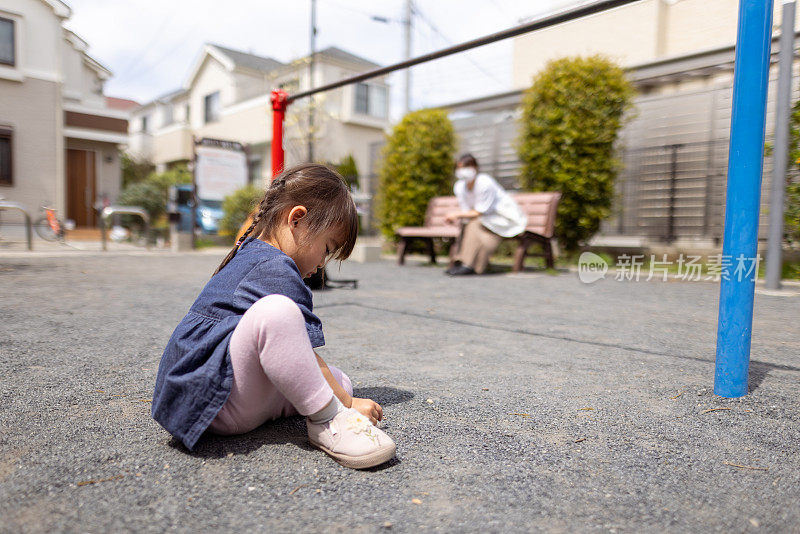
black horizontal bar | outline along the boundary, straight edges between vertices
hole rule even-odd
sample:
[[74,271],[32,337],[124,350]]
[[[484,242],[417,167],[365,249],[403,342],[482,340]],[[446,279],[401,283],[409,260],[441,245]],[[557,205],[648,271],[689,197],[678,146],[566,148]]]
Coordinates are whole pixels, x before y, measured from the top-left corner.
[[430,53],[398,63],[366,72],[352,77],[288,96],[287,103],[291,103],[299,99],[354,83],[383,75],[419,64],[437,59],[495,42],[565,22],[633,3],[643,0],[602,0],[591,4],[578,7],[551,15],[505,30]]

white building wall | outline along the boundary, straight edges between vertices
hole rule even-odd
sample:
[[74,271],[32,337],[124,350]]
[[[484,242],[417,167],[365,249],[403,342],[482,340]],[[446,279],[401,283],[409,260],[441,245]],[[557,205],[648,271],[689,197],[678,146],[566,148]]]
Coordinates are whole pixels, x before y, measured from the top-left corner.
[[[533,77],[550,60],[567,56],[604,54],[625,68],[665,58],[730,46],[736,42],[739,0],[644,0],[639,2],[523,35],[513,39],[512,82],[515,90],[531,86]],[[773,27],[777,32],[781,24],[782,2],[774,2]],[[800,17],[794,27],[800,27]]]
[[84,88],[82,83],[83,63],[80,53],[77,52],[68,41],[65,37],[61,46],[62,70],[61,78],[62,82],[62,91],[65,101],[79,102],[83,99]]
[[630,5],[526,34],[515,38],[513,44],[512,69],[512,81],[514,88],[530,87],[534,75],[550,60],[568,56],[602,53],[623,65],[629,65],[646,62],[655,56],[658,38],[657,13],[661,0],[645,0]]
[[189,92],[190,114],[190,123],[192,127],[198,129],[205,126],[204,114],[205,96],[220,91],[221,107],[225,107],[233,104],[236,100],[235,84],[224,66],[210,56],[206,56],[203,65],[200,69]]
[[64,168],[63,154],[64,142],[61,133],[63,117],[59,84],[61,55],[60,48],[62,33],[59,18],[40,0],[0,0],[0,15],[15,21],[17,66],[0,68],[0,126],[9,127],[13,132],[12,146],[13,186],[0,186],[0,196],[22,203],[36,216],[41,205],[46,202],[63,212],[65,207]]
[[60,47],[62,32],[59,19],[47,5],[39,0],[0,0],[0,15],[15,20],[18,33],[18,41],[20,45],[17,52],[20,63],[18,69],[23,75],[56,82],[59,78],[61,58]]
[[13,132],[12,146],[13,186],[0,186],[0,196],[24,204],[30,211],[32,216],[36,215],[43,204],[55,206],[63,213],[64,208],[63,169],[63,141],[60,134],[58,117],[60,112],[58,84],[51,82],[28,77],[24,82],[11,82],[0,80],[0,126],[10,127]]

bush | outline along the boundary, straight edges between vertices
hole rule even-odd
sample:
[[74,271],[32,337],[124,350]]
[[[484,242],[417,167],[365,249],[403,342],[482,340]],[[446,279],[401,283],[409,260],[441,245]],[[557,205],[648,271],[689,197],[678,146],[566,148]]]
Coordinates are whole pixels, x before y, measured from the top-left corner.
[[784,238],[789,244],[800,245],[800,100],[794,104],[790,120],[790,134],[789,163],[787,167],[784,221]]
[[350,189],[353,190],[359,188],[359,175],[356,163],[352,155],[348,154],[342,160],[336,167],[336,169],[342,176]]
[[785,225],[784,232],[785,238],[789,244],[800,245],[800,181],[796,182],[791,182],[787,185],[786,196]]
[[151,173],[148,177],[146,181],[156,186],[164,195],[166,200],[169,188],[174,185],[192,184],[192,174],[184,163],[173,168],[161,173]]
[[120,194],[117,201],[118,204],[126,206],[135,206],[143,208],[148,214],[150,218],[151,224],[155,225],[156,220],[166,212],[166,201],[163,193],[156,185],[148,181],[132,184],[125,188]]
[[388,239],[395,239],[395,229],[403,226],[422,225],[427,205],[431,197],[451,194],[455,151],[455,136],[452,124],[443,110],[431,109],[411,112],[394,128],[384,149],[384,161],[379,173],[378,210],[381,231]]
[[253,185],[249,185],[236,191],[224,199],[222,205],[224,215],[220,222],[220,235],[236,235],[239,229],[256,206],[262,199],[265,193],[265,189]]
[[614,182],[619,165],[614,156],[614,144],[623,122],[623,113],[629,108],[634,92],[622,69],[601,56],[555,59],[548,63],[523,96],[521,133],[518,143],[518,151],[522,164],[520,182],[524,188],[533,191],[558,191],[562,193],[556,225],[556,234],[565,250],[573,251],[598,231],[601,220],[609,215],[614,192]]
[[[165,226],[166,222],[162,220],[166,210],[169,186],[192,183],[192,176],[185,165],[181,165],[162,173],[151,172],[145,180],[127,185],[122,191],[116,202],[121,205],[143,207],[148,213],[153,227]],[[131,218],[125,217],[122,221],[127,221]]]
[[136,158],[124,152],[120,151],[119,155],[120,159],[122,175],[122,185],[123,189],[132,184],[143,182],[155,170],[155,166],[150,162],[143,159]]

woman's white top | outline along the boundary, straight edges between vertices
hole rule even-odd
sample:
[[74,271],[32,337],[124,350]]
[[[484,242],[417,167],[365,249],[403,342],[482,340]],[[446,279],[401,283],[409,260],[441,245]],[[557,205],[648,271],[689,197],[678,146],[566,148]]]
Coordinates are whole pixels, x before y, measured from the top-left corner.
[[458,180],[454,186],[454,191],[462,210],[474,210],[480,212],[482,225],[491,231],[503,237],[513,237],[523,232],[527,225],[527,217],[510,195],[489,175],[480,172],[476,177],[474,186],[471,192],[467,187],[466,180]]

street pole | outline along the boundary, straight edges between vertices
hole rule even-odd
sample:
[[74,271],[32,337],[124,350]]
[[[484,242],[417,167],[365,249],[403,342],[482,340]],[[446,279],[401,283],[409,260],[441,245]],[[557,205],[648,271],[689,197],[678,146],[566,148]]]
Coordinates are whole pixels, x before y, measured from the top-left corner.
[[[309,90],[314,89],[315,58],[316,46],[316,0],[311,0],[311,16],[310,39],[309,79]],[[308,131],[308,162],[314,162],[314,122],[315,100],[312,95],[309,102]]]
[[273,130],[271,146],[271,150],[272,172],[271,179],[276,178],[284,169],[283,127],[287,104],[287,93],[279,89],[271,91],[271,101],[273,113]]
[[773,168],[769,217],[768,245],[766,263],[766,289],[777,290],[781,288],[782,252],[785,186],[789,138],[789,123],[791,108],[792,67],[794,51],[795,0],[785,2],[783,6],[779,56],[779,73],[777,94]]
[[197,177],[197,167],[198,159],[196,150],[198,139],[193,136],[192,141],[192,148],[193,152],[191,165],[192,179],[192,189],[191,212],[191,250],[195,250],[197,245],[197,237],[196,232],[198,224],[197,217],[197,207],[199,202],[198,198]]
[[[403,21],[405,38],[405,49],[404,60],[407,61],[411,58],[412,40],[412,15],[413,13],[412,0],[406,0],[405,5],[405,16]],[[411,75],[410,66],[404,70],[404,100],[403,115],[405,115],[410,111],[411,101]]]
[[[715,370],[714,393],[723,397],[739,397],[747,394],[756,271],[745,275],[730,268],[742,259],[757,264],[757,240],[768,78],[770,54],[773,0],[740,0],[734,71],[733,95],[724,234],[722,261]],[[731,263],[725,266],[725,257]]]

